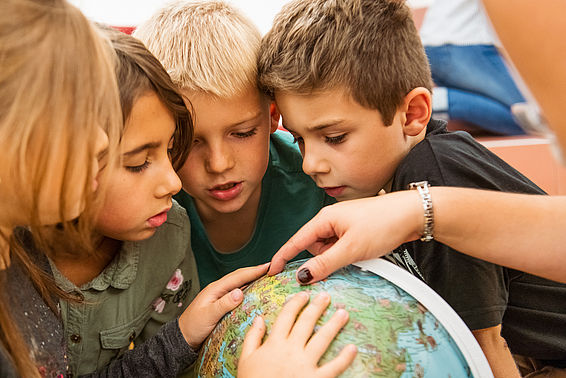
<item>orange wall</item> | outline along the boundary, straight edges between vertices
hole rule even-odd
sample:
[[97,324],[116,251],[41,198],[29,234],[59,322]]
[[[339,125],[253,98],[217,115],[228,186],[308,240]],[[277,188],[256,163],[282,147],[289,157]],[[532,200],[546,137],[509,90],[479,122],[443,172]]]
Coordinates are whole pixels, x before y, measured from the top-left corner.
[[547,140],[539,138],[524,136],[526,137],[491,137],[477,138],[477,140],[501,158],[534,182],[549,194],[558,195],[566,195],[566,168],[560,165],[554,158],[549,144]]

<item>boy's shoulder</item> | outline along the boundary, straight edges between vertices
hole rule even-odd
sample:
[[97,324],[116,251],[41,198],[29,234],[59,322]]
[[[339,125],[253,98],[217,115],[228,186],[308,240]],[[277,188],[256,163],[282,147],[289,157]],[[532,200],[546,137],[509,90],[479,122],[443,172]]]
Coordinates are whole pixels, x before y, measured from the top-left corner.
[[292,173],[298,173],[302,175],[307,176],[302,170],[302,156],[297,144],[294,141],[294,137],[288,132],[284,130],[277,130],[275,133],[271,134],[270,141],[270,151],[269,158],[270,164],[277,169]]
[[404,190],[410,182],[427,180],[432,186],[455,186],[524,193],[544,194],[545,193],[527,178],[474,139],[471,135],[462,131],[450,132],[446,130],[446,121],[431,120],[428,125],[426,137],[411,150],[400,163],[395,171],[392,190]]

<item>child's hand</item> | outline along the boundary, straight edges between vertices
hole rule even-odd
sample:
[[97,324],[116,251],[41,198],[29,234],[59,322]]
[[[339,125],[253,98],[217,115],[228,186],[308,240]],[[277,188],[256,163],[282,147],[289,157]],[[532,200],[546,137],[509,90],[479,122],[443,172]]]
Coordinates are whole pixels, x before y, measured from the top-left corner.
[[422,202],[417,192],[408,190],[375,197],[345,201],[325,207],[282,246],[272,259],[268,275],[273,275],[282,271],[286,262],[290,260],[300,252],[306,249],[316,257],[310,259],[297,269],[297,280],[303,285],[323,279],[336,270],[351,263],[383,256],[405,242],[418,239],[422,234],[423,224],[423,209]]
[[309,297],[306,292],[299,292],[284,307],[273,326],[267,340],[261,345],[261,341],[265,333],[265,325],[263,319],[257,315],[245,338],[238,366],[238,377],[245,377],[333,377],[342,373],[353,361],[357,351],[355,345],[347,345],[336,358],[318,368],[318,362],[334,338],[340,330],[348,321],[348,313],[342,309],[338,310],[326,324],[313,334],[313,330],[317,321],[330,303],[330,296],[326,293],[321,293],[306,307],[297,320],[297,315],[308,301]]
[[192,348],[197,349],[214,328],[220,319],[228,312],[232,310],[242,302],[243,298],[243,294],[240,287],[266,274],[269,263],[253,267],[239,269],[210,284],[199,293],[179,318],[179,327],[186,341]]

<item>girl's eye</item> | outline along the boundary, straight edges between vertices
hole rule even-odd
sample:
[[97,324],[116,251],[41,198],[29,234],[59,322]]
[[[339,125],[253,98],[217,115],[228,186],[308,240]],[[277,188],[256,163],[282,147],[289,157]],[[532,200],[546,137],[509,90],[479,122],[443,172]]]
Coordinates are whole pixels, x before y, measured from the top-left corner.
[[347,134],[345,134],[347,133],[336,136],[331,136],[333,137],[326,136],[325,139],[327,143],[332,144],[339,144],[343,142]]
[[235,136],[238,138],[247,138],[252,136],[256,134],[257,132],[257,127],[245,132],[235,132],[234,135]]
[[125,168],[129,171],[135,173],[139,173],[146,169],[150,164],[150,162],[147,158],[144,163],[140,165],[136,166],[126,166]]

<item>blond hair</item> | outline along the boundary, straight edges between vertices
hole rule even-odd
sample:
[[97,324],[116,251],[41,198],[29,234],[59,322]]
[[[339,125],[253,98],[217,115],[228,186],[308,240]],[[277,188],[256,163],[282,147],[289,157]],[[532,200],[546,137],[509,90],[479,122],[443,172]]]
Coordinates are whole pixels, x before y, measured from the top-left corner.
[[[70,192],[82,187],[82,202],[86,208],[94,209],[92,196],[94,141],[100,127],[105,129],[110,139],[109,158],[116,152],[121,124],[117,87],[113,71],[113,60],[109,43],[102,39],[80,11],[63,0],[1,0],[0,5],[0,139],[2,143],[1,160],[10,174],[10,188],[17,188],[18,195],[10,199],[20,207],[37,242],[48,255],[56,250],[48,248],[53,245],[44,239],[39,200],[44,181],[55,172],[49,169],[61,169],[63,173],[59,191],[59,214],[61,220],[65,220]],[[21,375],[39,376],[30,356],[26,345],[12,320],[3,290],[0,290],[0,340]],[[0,256],[6,266],[11,255],[22,262],[39,292],[50,305],[52,292],[60,293],[53,281],[35,265],[11,232],[4,231],[0,236]],[[91,226],[88,222],[65,221],[55,228],[65,234],[65,239],[73,241],[89,250]],[[71,182],[70,178],[87,170],[84,182]],[[63,153],[66,157],[64,162],[53,161]]]
[[226,98],[242,92],[252,86],[257,86],[257,56],[261,40],[261,34],[251,21],[238,10],[223,1],[213,0],[203,1],[178,1],[165,6],[139,27],[134,33],[162,63],[175,83],[180,89],[207,93]]
[[342,87],[361,105],[379,111],[386,125],[391,123],[397,108],[408,93],[417,86],[431,89],[432,83],[428,62],[410,11],[404,0],[295,0],[285,6],[275,18],[273,27],[263,39],[258,62],[259,80],[261,89],[271,94],[277,91],[305,94]]

